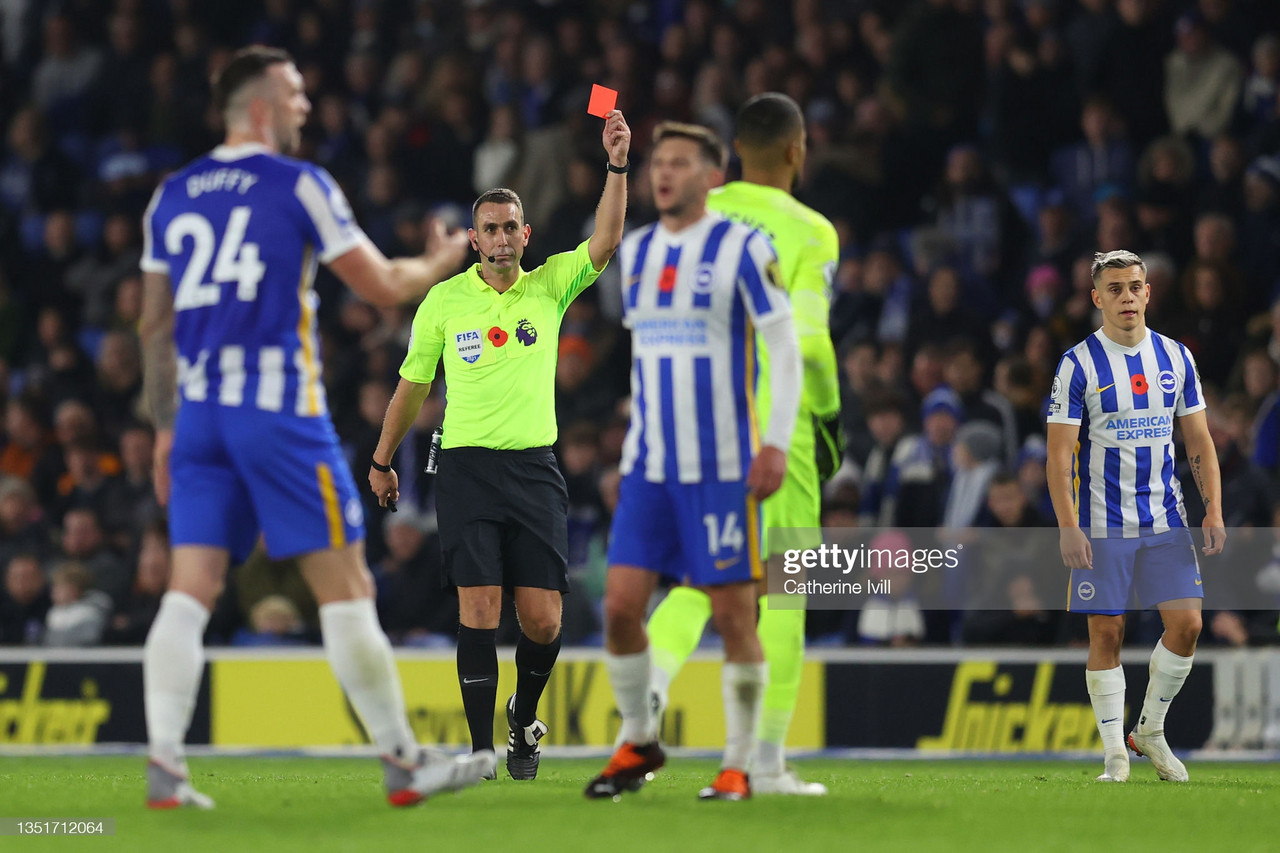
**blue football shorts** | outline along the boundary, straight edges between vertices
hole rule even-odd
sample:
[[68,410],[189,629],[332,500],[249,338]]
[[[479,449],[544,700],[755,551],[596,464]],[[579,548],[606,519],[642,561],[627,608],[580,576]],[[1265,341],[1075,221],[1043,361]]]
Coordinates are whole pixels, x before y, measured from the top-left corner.
[[227,549],[235,562],[243,561],[262,532],[268,555],[275,560],[343,546],[364,539],[363,511],[356,487],[329,417],[302,417],[253,409],[184,401],[178,412],[171,460],[170,533],[172,545],[208,545]]
[[642,474],[634,471],[623,478],[611,530],[608,563],[646,569],[694,586],[713,586],[759,579],[763,575],[760,547],[762,529],[759,506],[743,482],[655,483],[645,480]]
[[1170,600],[1189,598],[1203,598],[1203,587],[1193,540],[1187,528],[1176,528],[1162,533],[1145,533],[1137,538],[1092,539],[1093,569],[1072,569],[1068,609],[1075,613],[1118,615],[1129,609],[1145,609]]

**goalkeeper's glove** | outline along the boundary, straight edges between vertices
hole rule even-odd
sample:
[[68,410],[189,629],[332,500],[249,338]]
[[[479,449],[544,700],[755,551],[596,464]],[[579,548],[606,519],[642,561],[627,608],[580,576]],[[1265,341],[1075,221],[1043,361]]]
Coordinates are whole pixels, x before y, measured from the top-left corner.
[[815,456],[819,480],[824,483],[830,479],[842,463],[845,446],[845,440],[842,428],[839,410],[824,417],[813,415],[813,423],[815,438]]

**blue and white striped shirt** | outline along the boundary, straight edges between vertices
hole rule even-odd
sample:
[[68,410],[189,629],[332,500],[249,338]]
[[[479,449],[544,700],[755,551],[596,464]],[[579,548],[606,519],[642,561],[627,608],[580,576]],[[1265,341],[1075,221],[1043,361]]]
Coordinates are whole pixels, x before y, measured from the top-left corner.
[[1047,422],[1082,425],[1074,462],[1079,526],[1093,538],[1133,538],[1146,533],[1187,526],[1181,490],[1177,476],[1173,434],[1174,419],[1206,408],[1193,357],[1183,345],[1151,330],[1137,346],[1125,348],[1098,331],[1067,352],[1061,359],[1052,386]]
[[776,253],[761,232],[711,213],[676,234],[655,223],[632,233],[623,241],[619,251],[625,326],[632,331],[631,422],[619,468],[624,475],[636,469],[650,482],[730,482],[743,480],[760,443],[753,397],[757,379],[755,329],[791,318],[785,291],[777,284]]
[[204,402],[312,417],[326,414],[315,313],[318,300],[312,286],[318,263],[329,263],[365,239],[340,189],[323,168],[273,153],[257,144],[220,146],[168,178],[156,190],[144,218],[144,251],[140,265],[144,271],[168,274],[174,289],[175,337],[179,362],[179,385],[183,401]]

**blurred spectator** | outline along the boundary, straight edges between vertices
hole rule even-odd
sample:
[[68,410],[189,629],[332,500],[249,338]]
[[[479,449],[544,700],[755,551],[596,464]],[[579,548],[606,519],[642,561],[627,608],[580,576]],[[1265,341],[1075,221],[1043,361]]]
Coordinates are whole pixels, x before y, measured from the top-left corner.
[[982,88],[982,43],[977,17],[953,0],[927,0],[910,8],[903,16],[893,38],[886,79],[891,90],[903,102],[906,122],[924,133],[935,134],[945,145],[973,131],[976,125],[979,95]]
[[1028,259],[1028,265],[1034,268],[1043,265],[1051,265],[1065,281],[1070,272],[1071,262],[1082,251],[1074,227],[1073,215],[1065,194],[1057,189],[1047,194],[1037,211],[1038,241]]
[[969,562],[974,567],[970,587],[970,608],[962,620],[962,636],[965,643],[979,645],[1005,644],[1046,645],[1056,640],[1058,612],[1048,604],[1059,585],[1059,579],[1044,568],[1043,535],[1018,536],[1003,532],[1024,528],[1046,528],[1052,523],[1032,507],[1014,474],[1004,470],[991,478],[979,523],[996,531],[976,542],[978,557]]
[[[990,349],[990,337],[983,319],[971,306],[973,301],[963,298],[960,277],[955,267],[941,266],[932,271],[929,275],[924,299],[917,306],[912,315],[908,345],[911,350],[918,352],[926,341],[938,342],[957,337],[965,337],[975,341],[985,354]],[[917,389],[926,392],[932,389]]]
[[1274,33],[1266,33],[1257,37],[1252,49],[1252,68],[1243,85],[1241,107],[1247,121],[1255,126],[1275,117],[1277,98],[1280,93],[1280,38]]
[[[1091,90],[1107,92],[1113,99],[1120,115],[1124,117],[1132,139],[1140,147],[1166,130],[1168,124],[1164,109],[1164,82],[1165,58],[1172,48],[1173,27],[1164,6],[1154,0],[1115,0],[1119,24],[1105,44],[1103,55],[1108,58],[1099,68],[1099,76],[1092,81]],[[1127,57],[1124,63],[1111,62],[1110,58],[1119,55]]]
[[46,416],[39,397],[30,393],[9,397],[5,409],[4,435],[6,439],[0,452],[0,473],[28,480],[32,477],[38,464],[47,451],[50,441],[47,429]]
[[942,526],[950,529],[972,527],[982,511],[991,479],[1002,466],[1002,438],[999,428],[987,422],[967,422],[956,430],[950,465],[954,473],[948,489],[942,519]]
[[1179,16],[1176,26],[1177,49],[1165,58],[1165,102],[1171,128],[1178,134],[1194,134],[1208,140],[1226,130],[1238,102],[1243,78],[1243,69],[1235,57],[1215,41],[1202,14],[1196,9]]
[[380,622],[394,644],[418,646],[453,642],[458,626],[458,605],[456,596],[445,589],[440,548],[434,516],[422,513],[411,506],[401,506],[398,512],[387,514],[383,523],[387,552],[384,558],[371,566],[376,588],[376,599]]
[[1144,252],[1157,251],[1169,254],[1181,261],[1187,258],[1186,248],[1190,240],[1191,223],[1190,208],[1192,194],[1190,187],[1195,168],[1194,156],[1188,144],[1176,135],[1155,139],[1143,153],[1138,166],[1138,189],[1135,208],[1138,231],[1138,244]]
[[1105,50],[1118,26],[1118,22],[1109,0],[1079,0],[1080,9],[1065,29],[1065,36],[1073,62],[1078,92],[1083,95],[1093,91],[1096,83],[1101,77],[1106,56]]
[[137,570],[133,586],[125,597],[116,603],[102,641],[109,645],[143,645],[152,622],[157,614],[161,599],[168,588],[172,567],[171,554],[166,523],[158,520],[150,522],[143,531],[137,553]]
[[1243,181],[1244,163],[1243,149],[1239,140],[1224,133],[1213,140],[1209,156],[1210,180],[1199,189],[1195,212],[1217,212],[1225,214],[1233,219],[1238,219],[1244,211]]
[[508,184],[518,165],[520,154],[518,114],[513,106],[506,104],[498,104],[490,111],[488,133],[476,149],[472,180],[472,187],[478,195],[492,188],[504,186]]
[[236,631],[231,640],[232,646],[281,646],[302,645],[307,643],[306,628],[293,601],[281,595],[270,595],[257,602],[249,612],[249,626]]
[[99,645],[112,608],[111,599],[105,593],[92,588],[93,574],[79,562],[69,561],[61,564],[51,573],[50,584],[52,605],[47,613],[43,644],[52,647],[85,647]]
[[79,508],[88,508],[100,522],[105,535],[110,537],[127,532],[126,528],[133,521],[131,507],[127,499],[122,480],[118,473],[108,473],[103,464],[104,455],[93,441],[82,440],[72,443],[66,450],[67,473],[59,480],[59,500],[55,505],[53,518],[56,523],[62,523],[68,511]]
[[67,290],[82,301],[82,320],[85,325],[100,329],[107,328],[112,318],[114,295],[118,282],[127,275],[136,272],[141,254],[137,220],[132,216],[122,213],[116,213],[108,217],[103,227],[101,242],[93,252],[84,256],[67,270],[65,279]]
[[1245,175],[1244,188],[1245,211],[1241,219],[1243,271],[1255,286],[1249,291],[1261,298],[1249,299],[1247,305],[1250,310],[1258,310],[1264,300],[1280,297],[1280,152],[1273,156],[1256,158],[1250,165]]
[[856,641],[867,645],[908,646],[920,642],[925,637],[925,620],[919,605],[910,592],[913,578],[909,568],[896,568],[909,564],[909,557],[905,563],[899,562],[902,552],[910,550],[911,541],[903,531],[889,530],[877,534],[868,545],[868,550],[884,551],[894,555],[887,563],[880,560],[864,580],[888,581],[890,590],[888,594],[868,596],[863,608],[849,615],[856,618]]
[[875,376],[878,348],[871,338],[844,345],[840,364],[842,371],[840,418],[846,441],[845,455],[859,466],[863,466],[876,443],[868,424],[866,408],[868,398],[879,390],[879,384]]
[[131,539],[137,530],[143,530],[156,519],[162,517],[162,513],[156,501],[152,476],[154,460],[154,433],[149,425],[136,422],[127,426],[121,434],[119,444],[119,456],[122,468],[117,489],[121,506],[114,514],[123,520],[112,540],[113,546],[122,551],[131,544]]
[[43,636],[46,616],[52,604],[45,576],[39,559],[32,553],[18,553],[11,556],[5,561],[4,588],[0,598],[0,643],[15,645],[39,645]]
[[1017,425],[1012,404],[998,390],[992,389],[985,375],[986,369],[979,347],[972,339],[956,338],[945,349],[943,376],[946,385],[959,396],[963,407],[963,423],[984,422],[994,427],[999,442],[994,455],[1006,465],[1012,464],[1019,446]]
[[141,359],[140,346],[136,335],[130,332],[110,331],[102,337],[96,362],[95,405],[104,439],[115,442],[127,424],[136,418],[142,386]]
[[1107,185],[1123,186],[1131,181],[1134,168],[1134,155],[1111,101],[1102,96],[1093,96],[1085,100],[1081,113],[1083,141],[1057,150],[1052,157],[1051,170],[1055,184],[1065,195],[1081,222],[1091,222],[1094,218],[1094,201],[1096,190]]
[[957,427],[962,422],[963,411],[961,399],[950,388],[938,387],[924,398],[921,409],[923,428],[921,433],[902,440],[895,449],[885,481],[884,497],[881,503],[881,514],[886,512],[893,525],[905,527],[935,527],[940,524],[952,474],[951,454]]
[[4,565],[11,556],[20,553],[30,553],[42,559],[48,557],[52,549],[52,539],[50,530],[44,520],[34,491],[28,482],[20,478],[7,476],[0,479],[0,565]]
[[991,178],[978,150],[971,146],[959,146],[948,152],[943,181],[933,197],[926,204],[936,223],[957,247],[960,272],[968,279],[980,283],[987,292],[1005,293],[1010,282],[1005,277],[1019,273],[1018,264],[1026,238],[1024,222],[1003,191]]
[[43,115],[36,107],[30,106],[17,111],[9,126],[7,151],[0,163],[0,204],[13,213],[46,214],[56,209],[65,208],[75,203],[78,193],[78,169],[50,140]]
[[1220,389],[1224,387],[1239,353],[1239,331],[1243,326],[1243,317],[1239,309],[1240,301],[1235,280],[1221,263],[1196,259],[1185,271],[1182,278],[1183,302],[1187,309],[1187,324],[1175,332],[1177,338],[1191,350],[1203,381]]
[[44,19],[44,56],[37,65],[32,76],[31,93],[33,101],[47,114],[55,127],[66,130],[84,130],[93,111],[89,109],[89,98],[99,81],[103,63],[102,53],[99,49],[82,44],[69,11],[58,10]]
[[261,602],[270,598],[283,598],[289,602],[304,626],[313,633],[319,630],[318,608],[313,594],[303,578],[296,559],[271,560],[260,541],[236,573],[236,594],[239,611],[245,622],[252,625],[254,609]]
[[859,525],[885,529],[893,524],[893,507],[896,503],[889,497],[897,492],[897,483],[890,480],[898,475],[893,463],[899,453],[899,447],[906,434],[906,401],[894,391],[883,391],[867,398],[867,427],[875,443],[868,456],[861,478],[861,500],[859,508]]
[[78,507],[68,510],[62,522],[61,558],[79,564],[88,572],[94,589],[104,592],[113,601],[120,601],[124,599],[134,580],[134,569],[108,548],[99,517],[93,508]]
[[[1265,471],[1248,457],[1252,409],[1247,399],[1239,395],[1229,395],[1207,415],[1208,421],[1215,444],[1221,472],[1224,521],[1229,528],[1270,526],[1276,495]],[[1179,469],[1189,525],[1198,528],[1204,516],[1204,505],[1188,466],[1180,464]]]

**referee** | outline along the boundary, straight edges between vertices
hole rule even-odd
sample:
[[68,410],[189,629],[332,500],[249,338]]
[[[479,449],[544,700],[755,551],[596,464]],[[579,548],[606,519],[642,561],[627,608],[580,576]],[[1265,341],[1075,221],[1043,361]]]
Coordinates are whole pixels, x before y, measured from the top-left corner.
[[498,666],[495,642],[503,588],[512,589],[522,633],[516,648],[517,688],[506,704],[509,733],[506,768],[514,780],[535,779],[539,761],[538,741],[548,730],[535,711],[560,649],[561,597],[567,590],[567,491],[550,446],[555,443],[554,387],[560,323],[569,303],[598,277],[622,239],[631,132],[620,110],[607,113],[602,138],[608,157],[608,173],[592,236],[572,251],[554,255],[530,273],[519,266],[531,233],[519,198],[511,189],[490,189],[475,201],[469,238],[481,261],[430,290],[413,320],[411,341],[371,464],[369,483],[381,506],[398,498],[398,477],[389,464],[428,394],[441,359],[449,392],[437,479],[437,509],[446,580],[457,588],[461,613],[456,667],[474,751],[493,750],[493,714],[497,696]]

